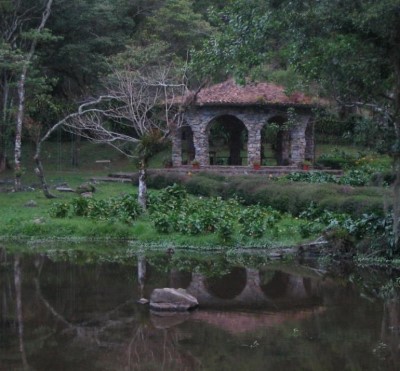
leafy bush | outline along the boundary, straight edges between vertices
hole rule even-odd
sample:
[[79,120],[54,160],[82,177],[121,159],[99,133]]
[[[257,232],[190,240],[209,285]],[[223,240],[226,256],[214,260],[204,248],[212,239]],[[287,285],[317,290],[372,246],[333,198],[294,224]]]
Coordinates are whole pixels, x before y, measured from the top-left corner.
[[70,203],[66,202],[57,202],[52,205],[49,211],[50,216],[56,218],[67,218],[70,213],[70,207],[71,209]]
[[370,183],[371,177],[371,172],[365,169],[352,169],[344,176],[339,178],[337,182],[339,184],[354,186],[364,186]]
[[321,208],[312,203],[305,211],[300,214],[300,218],[305,219],[307,222],[299,227],[302,237],[307,237],[313,233],[325,231],[325,235],[329,242],[334,242],[338,250],[344,249],[348,253],[350,247],[354,246],[355,242],[365,239],[369,241],[374,241],[380,244],[379,249],[390,255],[394,252],[393,220],[392,215],[378,215],[374,213],[366,213],[356,218],[352,217],[348,214],[344,213],[336,213]]
[[320,183],[329,183],[345,185],[356,186],[364,186],[368,185],[371,181],[372,176],[373,172],[371,168],[365,167],[361,167],[361,168],[349,170],[346,174],[340,177],[334,176],[325,172],[321,171],[305,172],[297,172],[291,173],[279,179],[285,178],[284,179],[295,182]]
[[168,233],[175,232],[187,235],[192,235],[216,233],[221,242],[226,243],[231,240],[232,236],[237,232],[246,236],[257,238],[261,237],[265,233],[267,226],[272,227],[282,216],[275,210],[257,205],[246,207],[239,202],[237,198],[233,198],[225,201],[220,197],[208,198],[189,198],[185,190],[176,185],[173,185],[150,197],[151,202],[149,208],[150,218],[155,229],[161,233]]
[[315,183],[337,183],[338,181],[336,177],[332,175],[325,172],[319,171],[314,171],[312,172],[294,172],[285,176],[286,179],[292,181],[300,182]]
[[87,217],[100,220],[121,221],[127,224],[132,224],[135,219],[141,214],[142,210],[137,201],[137,196],[133,194],[125,194],[120,196],[114,197],[107,200],[97,200],[90,198],[79,197],[67,202],[53,204],[49,212],[51,217],[63,218],[75,216]]

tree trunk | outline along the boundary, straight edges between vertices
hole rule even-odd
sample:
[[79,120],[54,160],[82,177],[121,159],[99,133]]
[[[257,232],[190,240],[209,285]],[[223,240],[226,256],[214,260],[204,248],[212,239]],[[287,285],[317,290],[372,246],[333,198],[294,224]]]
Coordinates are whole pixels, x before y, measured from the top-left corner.
[[25,85],[27,69],[27,62],[24,66],[20,76],[20,79],[18,83],[18,106],[16,126],[15,136],[14,159],[14,166],[15,180],[14,191],[20,191],[22,187],[21,186],[22,167],[21,166],[21,155],[22,133],[22,128],[24,115],[25,103]]
[[141,165],[141,167],[139,171],[139,185],[138,202],[141,207],[145,210],[147,209],[147,185],[146,178],[147,176],[146,169],[145,165]]
[[2,79],[3,91],[2,114],[0,125],[0,173],[4,171],[9,165],[7,159],[6,153],[7,133],[8,108],[9,102],[9,87],[8,78],[5,72]]
[[48,131],[37,143],[36,145],[36,149],[34,157],[34,160],[36,164],[35,172],[39,179],[42,187],[43,192],[45,197],[49,199],[56,198],[55,196],[50,193],[45,177],[43,168],[40,155],[42,145],[46,139],[50,136],[50,134],[54,131],[61,125],[63,121],[60,121],[54,126],[50,129]]
[[[22,174],[21,159],[22,131],[25,109],[25,86],[28,69],[34,55],[37,43],[36,37],[32,42],[29,51],[23,64],[22,69],[18,83],[18,106],[16,126],[14,156],[15,165],[14,163],[15,181],[15,191],[21,191],[21,178]],[[42,32],[49,17],[53,0],[48,0],[44,11],[43,11],[40,24],[36,30],[38,33]]]
[[45,179],[44,172],[41,160],[39,155],[35,155],[34,159],[36,164],[35,172],[39,179],[41,184],[44,195],[47,199],[52,199],[57,197],[50,193],[47,183]]

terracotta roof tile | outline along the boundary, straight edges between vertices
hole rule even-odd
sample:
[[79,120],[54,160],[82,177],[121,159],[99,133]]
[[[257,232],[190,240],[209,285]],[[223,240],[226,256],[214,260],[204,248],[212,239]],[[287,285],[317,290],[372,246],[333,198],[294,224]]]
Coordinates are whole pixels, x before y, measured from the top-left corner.
[[254,83],[249,83],[243,86],[236,84],[232,78],[227,81],[205,88],[200,91],[194,104],[197,105],[267,105],[275,104],[280,105],[305,105],[307,106],[316,105],[316,100],[300,92],[295,92],[289,95],[285,95],[285,87],[266,82]]

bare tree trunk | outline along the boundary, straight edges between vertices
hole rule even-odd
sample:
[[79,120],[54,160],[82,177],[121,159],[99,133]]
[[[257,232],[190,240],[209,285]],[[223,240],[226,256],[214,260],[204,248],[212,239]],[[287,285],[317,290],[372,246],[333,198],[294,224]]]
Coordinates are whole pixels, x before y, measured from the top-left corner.
[[50,193],[45,177],[43,168],[40,155],[41,151],[42,145],[47,138],[51,135],[51,133],[64,123],[64,120],[62,120],[59,122],[50,129],[48,131],[37,143],[36,145],[36,149],[34,157],[34,160],[36,164],[35,172],[39,179],[42,187],[43,192],[45,197],[49,199],[56,198],[55,196]]
[[23,121],[24,117],[25,101],[25,85],[27,70],[29,68],[26,62],[22,70],[18,84],[18,106],[16,127],[15,134],[14,160],[15,183],[14,187],[15,191],[21,191],[21,178],[22,174],[21,159],[22,130]]
[[[14,165],[15,177],[15,191],[21,191],[21,178],[22,174],[21,159],[22,130],[25,108],[25,86],[28,69],[34,55],[37,43],[36,37],[32,42],[29,52],[24,62],[18,83],[18,106],[16,126],[15,137],[14,159],[15,163]],[[42,32],[49,17],[53,0],[48,0],[45,9],[42,14],[41,22],[36,31],[38,33]]]
[[147,174],[145,165],[141,165],[141,167],[139,171],[139,184],[138,201],[139,205],[145,210],[147,209],[147,182],[146,180]]
[[39,179],[41,184],[44,195],[47,199],[52,199],[57,197],[50,193],[49,188],[46,181],[42,164],[41,160],[39,155],[34,157],[34,158],[36,165],[35,172]]
[[6,73],[4,73],[2,78],[3,80],[2,84],[3,88],[2,90],[3,92],[2,112],[2,116],[0,124],[0,173],[4,171],[8,166],[6,154],[6,135],[7,137],[6,126],[8,116],[7,112],[8,112],[9,88],[9,84],[8,79]]

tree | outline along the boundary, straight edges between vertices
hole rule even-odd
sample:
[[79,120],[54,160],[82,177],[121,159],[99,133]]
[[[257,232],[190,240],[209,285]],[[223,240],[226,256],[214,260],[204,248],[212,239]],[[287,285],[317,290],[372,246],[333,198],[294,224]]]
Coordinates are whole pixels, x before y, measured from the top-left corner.
[[14,107],[15,109],[15,143],[14,150],[15,190],[21,189],[21,155],[22,129],[26,107],[26,88],[28,73],[32,66],[38,42],[44,38],[48,38],[49,34],[45,27],[51,11],[53,0],[48,0],[44,1],[39,5],[35,2],[29,0],[23,1],[6,1],[2,2],[0,8],[2,15],[1,33],[0,44],[1,55],[0,64],[2,76],[1,87],[2,107],[2,114],[0,131],[1,139],[1,158],[0,163],[4,163],[6,142],[8,125],[11,120]]
[[40,23],[37,27],[34,34],[28,50],[23,61],[21,71],[19,72],[18,87],[18,105],[16,122],[15,137],[14,160],[15,182],[15,190],[18,191],[21,189],[21,155],[22,133],[22,127],[24,118],[25,110],[26,80],[29,67],[32,60],[33,59],[40,34],[44,32],[44,28],[50,15],[53,0],[47,0],[41,18]]
[[210,25],[201,14],[194,11],[194,5],[192,0],[166,0],[165,3],[150,16],[145,20],[141,37],[144,43],[164,42],[168,47],[168,52],[186,61],[189,52],[192,48],[199,47],[212,31]]
[[127,156],[138,159],[139,169],[139,191],[138,200],[141,206],[146,210],[147,196],[146,173],[148,160],[171,133],[178,129],[182,124],[182,109],[177,108],[174,100],[175,96],[183,96],[186,92],[186,83],[184,75],[181,81],[176,81],[176,72],[173,66],[148,65],[139,69],[115,70],[106,83],[107,94],[98,100],[97,108],[90,109],[84,114],[76,115],[63,123],[63,128],[68,131],[79,135],[95,143],[105,143],[110,145]]
[[139,22],[137,14],[142,11],[139,0],[81,0],[79,1],[57,1],[50,20],[47,25],[58,38],[53,44],[51,48],[45,48],[38,50],[47,69],[48,74],[57,79],[54,90],[54,94],[61,98],[72,101],[78,100],[90,93],[93,89],[100,86],[100,80],[110,72],[107,62],[107,57],[123,51],[125,46],[136,32]]
[[341,106],[366,108],[378,114],[382,118],[376,123],[385,125],[395,133],[391,142],[386,144],[388,151],[393,156],[397,179],[394,186],[395,193],[393,219],[394,219],[395,249],[400,250],[400,0],[381,0],[345,1],[341,0],[281,1],[271,0],[266,2],[237,0],[218,14],[221,32],[213,36],[195,56],[197,70],[204,74],[213,71],[234,75],[244,82],[246,76],[261,66],[273,66],[286,61],[277,67],[295,70],[299,83],[319,89],[320,94],[324,95]]

